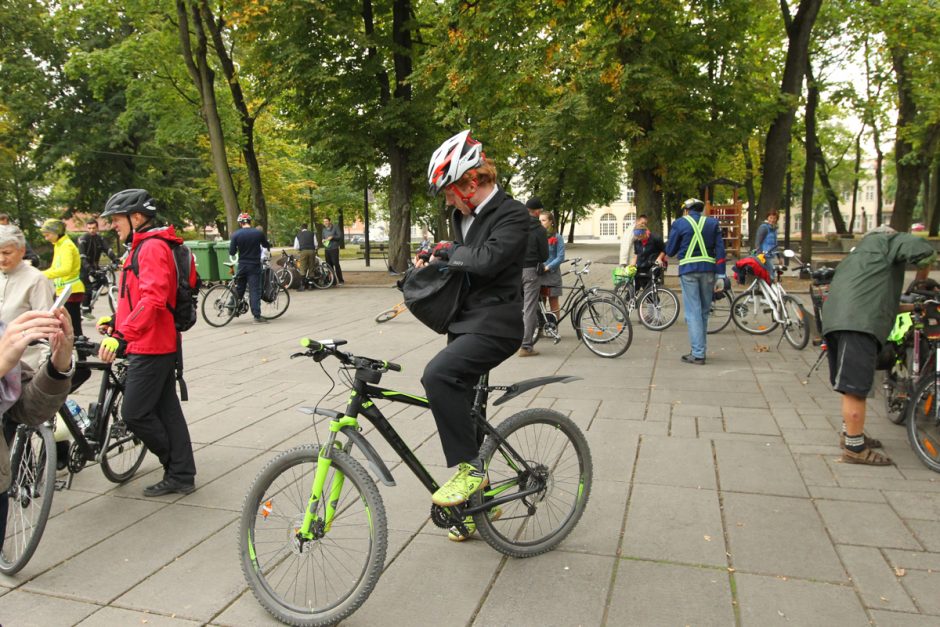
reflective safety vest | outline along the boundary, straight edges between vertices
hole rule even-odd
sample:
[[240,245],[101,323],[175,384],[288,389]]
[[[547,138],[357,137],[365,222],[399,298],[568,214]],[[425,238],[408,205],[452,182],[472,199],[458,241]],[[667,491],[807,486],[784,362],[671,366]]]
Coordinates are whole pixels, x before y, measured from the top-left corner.
[[703,262],[708,262],[714,264],[717,260],[713,257],[709,256],[702,234],[703,228],[707,218],[704,215],[700,216],[698,223],[692,216],[687,215],[683,218],[691,225],[692,231],[692,239],[686,251],[686,256],[678,262],[680,266],[690,263]]

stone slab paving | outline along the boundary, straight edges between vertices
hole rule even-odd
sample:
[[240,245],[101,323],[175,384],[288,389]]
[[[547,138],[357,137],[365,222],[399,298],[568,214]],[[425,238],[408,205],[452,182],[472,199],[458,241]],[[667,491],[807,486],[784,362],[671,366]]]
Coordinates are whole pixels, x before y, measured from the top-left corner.
[[[732,325],[709,339],[708,365],[701,369],[678,362],[688,345],[682,320],[660,335],[635,325],[633,347],[620,359],[602,360],[579,345],[568,327],[560,343],[540,342],[536,358],[512,358],[493,373],[494,384],[559,373],[581,376],[582,382],[539,388],[489,412],[496,422],[527,406],[547,407],[571,416],[586,434],[594,460],[594,486],[585,516],[568,539],[554,552],[524,560],[506,558],[478,539],[455,545],[428,520],[429,497],[384,442],[372,440],[397,479],[397,487],[380,487],[388,514],[389,540],[385,574],[364,606],[345,622],[350,625],[862,625],[913,627],[940,623],[940,476],[924,468],[909,450],[904,431],[884,419],[879,397],[870,402],[869,433],[882,439],[897,465],[888,469],[848,466],[838,462],[839,399],[827,386],[825,368],[806,381],[815,352],[793,350],[774,333],[763,337],[746,336]],[[339,409],[345,396],[341,383],[332,389],[327,373],[336,378],[335,364],[290,360],[300,336],[346,338],[351,350],[400,362],[405,372],[386,376],[386,385],[419,394],[422,367],[445,343],[406,313],[380,327],[373,315],[399,301],[397,291],[354,280],[362,262],[343,262],[351,281],[342,289],[294,294],[286,316],[260,328],[244,317],[219,330],[200,323],[185,336],[190,401],[184,405],[196,450],[198,491],[190,495],[143,499],[141,489],[159,478],[157,465],[149,455],[137,476],[122,487],[108,483],[93,465],[75,477],[71,490],[56,493],[48,527],[33,561],[15,577],[0,577],[0,625],[30,625],[276,625],[247,590],[239,567],[235,531],[244,493],[260,469],[278,452],[317,441],[326,431],[297,409],[317,404]],[[394,424],[439,481],[448,477],[432,417],[411,407],[388,411]],[[575,245],[570,254],[599,259],[615,254],[615,247]],[[94,399],[94,379],[77,398],[83,405]],[[590,280],[603,285],[610,276],[600,264]]]

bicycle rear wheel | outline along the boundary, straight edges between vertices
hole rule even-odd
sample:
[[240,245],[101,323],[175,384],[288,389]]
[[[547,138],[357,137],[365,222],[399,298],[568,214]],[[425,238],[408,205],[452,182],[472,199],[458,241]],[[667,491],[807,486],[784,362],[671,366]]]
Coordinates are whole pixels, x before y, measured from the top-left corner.
[[332,287],[335,281],[335,275],[331,266],[324,262],[320,262],[319,271],[314,273],[312,280],[314,287],[321,289],[326,289]]
[[793,297],[786,294],[783,299],[783,303],[788,319],[784,330],[784,334],[788,342],[797,350],[801,350],[808,345],[810,332],[808,320],[809,316],[802,304]]
[[674,291],[664,287],[656,287],[655,292],[651,286],[643,292],[638,301],[637,310],[639,321],[649,329],[655,331],[663,331],[675,323],[679,315],[679,300]]
[[281,286],[277,286],[277,291],[275,297],[271,302],[267,302],[262,298],[260,304],[261,318],[274,319],[279,317],[285,313],[290,303],[290,293]]
[[113,396],[102,419],[107,420],[103,447],[104,453],[101,458],[101,468],[104,475],[108,480],[114,483],[124,483],[132,477],[139,468],[147,452],[146,448],[141,440],[135,436],[126,424],[121,416],[121,407],[123,396],[122,391],[116,391]]
[[717,292],[713,295],[708,321],[707,333],[711,334],[719,332],[725,328],[731,321],[732,307],[732,303],[734,299],[734,293],[730,289]]
[[18,426],[14,447],[11,453],[12,482],[8,490],[8,509],[3,547],[0,551],[0,572],[9,575],[19,572],[28,562],[34,553],[42,536],[49,514],[55,487],[56,451],[52,428],[47,423],[37,427]]
[[773,304],[767,301],[759,290],[750,290],[739,295],[732,302],[732,320],[741,330],[754,335],[764,335],[771,332],[777,328],[778,324],[773,318]]
[[934,376],[927,376],[918,383],[907,411],[907,430],[909,441],[916,455],[927,467],[936,472],[940,472],[940,409],[938,409],[937,384]]
[[282,267],[274,272],[275,282],[276,280],[277,284],[286,289],[290,287],[293,280],[292,275],[290,271],[287,267]]
[[222,327],[229,323],[235,316],[237,299],[235,292],[228,285],[220,284],[212,287],[205,293],[201,308],[203,318],[211,327]]
[[375,317],[375,321],[380,324],[391,320],[398,316],[401,313],[406,310],[406,308],[403,303],[386,310],[382,312]]
[[318,446],[307,445],[284,452],[267,464],[255,480],[246,497],[241,515],[238,536],[239,555],[245,578],[254,595],[266,610],[283,622],[295,625],[332,625],[353,613],[368,597],[381,574],[387,545],[386,514],[378,489],[362,466],[342,450],[335,449],[323,489],[324,493],[313,512],[317,521],[324,521],[326,507],[336,496],[334,521],[328,530],[316,521],[311,529],[319,538],[302,542],[296,537],[308,505],[318,461]]
[[621,305],[619,300],[615,302],[604,298],[588,298],[577,313],[577,326],[581,339],[590,351],[601,357],[612,358],[622,355],[631,345],[633,336],[632,327],[626,309]]
[[[495,549],[507,555],[521,558],[534,556],[552,550],[572,531],[583,513],[590,495],[592,483],[592,460],[588,444],[582,432],[571,419],[558,412],[545,409],[527,409],[511,416],[495,428],[506,444],[501,444],[494,436],[488,436],[480,451],[487,468],[489,487],[471,497],[471,505],[479,506],[489,499],[510,496],[524,490],[535,489],[534,494],[501,504],[502,516],[492,518],[487,511],[474,514],[474,520],[482,538]],[[524,470],[523,459],[532,471]]]

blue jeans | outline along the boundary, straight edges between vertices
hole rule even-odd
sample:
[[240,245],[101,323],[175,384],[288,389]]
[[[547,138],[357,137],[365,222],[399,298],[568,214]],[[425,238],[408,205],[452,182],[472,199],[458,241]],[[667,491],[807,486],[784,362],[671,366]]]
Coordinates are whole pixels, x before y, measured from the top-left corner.
[[707,321],[717,276],[712,272],[692,272],[680,275],[680,281],[690,344],[692,357],[705,359],[706,347]]
[[247,287],[249,295],[249,304],[252,315],[256,318],[260,317],[260,307],[262,268],[260,264],[250,264],[240,263],[238,269],[238,274],[235,279],[236,285],[236,289],[239,299],[243,298]]

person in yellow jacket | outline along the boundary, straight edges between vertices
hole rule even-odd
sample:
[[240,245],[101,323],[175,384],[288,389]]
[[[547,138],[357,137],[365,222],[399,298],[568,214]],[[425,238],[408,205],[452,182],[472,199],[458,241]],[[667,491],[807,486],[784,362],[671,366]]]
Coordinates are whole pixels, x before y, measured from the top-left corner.
[[42,272],[46,277],[53,280],[57,296],[60,294],[67,284],[72,286],[72,292],[67,301],[65,308],[70,316],[75,335],[83,335],[82,327],[81,304],[85,288],[79,277],[81,268],[80,254],[76,245],[66,233],[66,227],[64,221],[57,219],[48,219],[43,224],[40,230],[44,238],[54,246],[53,260],[51,266]]

